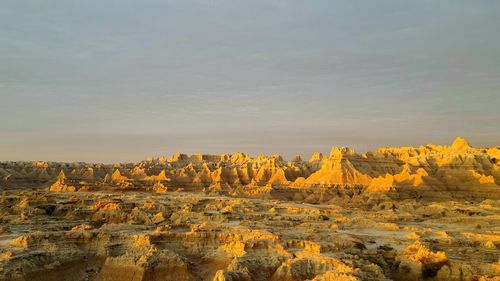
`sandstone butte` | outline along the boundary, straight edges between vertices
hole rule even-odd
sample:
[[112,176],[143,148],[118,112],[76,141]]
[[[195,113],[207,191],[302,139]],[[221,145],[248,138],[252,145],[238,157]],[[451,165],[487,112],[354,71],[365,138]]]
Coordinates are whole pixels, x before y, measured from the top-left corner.
[[381,148],[368,153],[357,153],[351,148],[333,147],[328,156],[315,151],[308,161],[298,155],[288,162],[278,155],[252,157],[244,153],[216,155],[175,153],[172,157],[152,157],[137,163],[102,164],[98,163],[20,162],[6,161],[0,163],[0,280],[25,281],[71,280],[82,281],[146,281],[175,280],[244,281],[257,280],[288,281],[311,280],[500,280],[500,147],[474,148],[464,138],[458,138],[449,146],[430,144],[418,147]]

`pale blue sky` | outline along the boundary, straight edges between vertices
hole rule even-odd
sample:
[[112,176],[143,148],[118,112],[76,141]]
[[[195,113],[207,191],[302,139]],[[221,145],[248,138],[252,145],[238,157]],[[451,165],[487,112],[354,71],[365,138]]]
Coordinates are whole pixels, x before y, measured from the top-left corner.
[[150,155],[169,155],[176,151],[216,153],[242,151],[252,153],[279,153],[288,158],[297,153],[307,159],[314,150],[328,152],[332,145],[349,145],[361,151],[383,146],[418,145],[430,142],[449,143],[458,135],[465,137],[475,146],[500,146],[500,0],[354,1],[170,1],[148,0],[138,1],[0,0],[0,160],[135,161]]

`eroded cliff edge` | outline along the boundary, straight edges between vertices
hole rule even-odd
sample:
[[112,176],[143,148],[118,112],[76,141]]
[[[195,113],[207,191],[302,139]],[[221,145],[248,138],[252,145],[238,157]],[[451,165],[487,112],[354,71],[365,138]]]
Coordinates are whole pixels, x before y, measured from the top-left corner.
[[178,153],[169,158],[165,157],[152,158],[136,163],[99,164],[43,162],[0,162],[0,184],[4,187],[46,187],[53,191],[126,190],[148,190],[160,192],[182,189],[193,191],[236,193],[241,192],[261,194],[268,192],[273,187],[350,189],[374,192],[389,192],[415,189],[421,191],[476,191],[496,189],[500,186],[500,147],[484,148],[472,148],[465,139],[458,138],[449,146],[429,145],[418,147],[381,148],[375,151],[359,154],[350,148],[332,148],[330,155],[326,156],[315,152],[307,162],[297,156],[291,161],[286,161],[278,155],[251,157],[247,154],[242,153],[215,155],[198,154],[190,156]]
[[264,280],[284,281],[317,280],[500,280],[500,239],[499,148],[473,148],[463,139],[459,138],[449,146],[428,145],[420,147],[383,148],[362,155],[349,148],[333,148],[328,157],[315,152],[308,162],[298,157],[286,162],[279,155],[254,157],[241,153],[222,155],[182,155],[147,159],[138,163],[112,164],[33,162],[1,162],[0,174],[0,280],[25,281],[71,280],[88,281],[205,280],[209,281]]

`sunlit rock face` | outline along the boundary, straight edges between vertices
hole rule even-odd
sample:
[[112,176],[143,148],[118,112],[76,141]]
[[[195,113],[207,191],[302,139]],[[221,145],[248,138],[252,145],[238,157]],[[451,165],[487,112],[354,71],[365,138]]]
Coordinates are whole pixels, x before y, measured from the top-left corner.
[[59,280],[124,280],[413,280],[497,280],[500,275],[499,248],[500,199],[439,200],[401,199],[387,196],[388,193],[337,194],[334,189],[324,189],[320,192],[313,192],[309,189],[296,189],[292,192],[272,193],[270,198],[207,195],[202,193],[174,192],[157,185],[151,192],[138,191],[74,192],[37,191],[22,189],[11,189],[0,194],[0,280],[40,281]]
[[[0,167],[0,181],[7,186],[45,186],[54,191],[76,191],[112,189],[140,189],[149,190],[158,182],[170,188],[185,188],[203,191],[224,190],[228,191],[243,187],[254,188],[272,186],[311,188],[315,187],[345,189],[358,189],[372,191],[393,191],[411,188],[418,188],[424,190],[442,190],[446,191],[461,190],[477,187],[498,187],[500,183],[500,147],[482,148],[472,148],[464,138],[458,138],[449,146],[429,145],[418,147],[381,148],[375,151],[359,154],[350,148],[332,148],[330,155],[324,156],[319,153],[314,153],[309,161],[303,161],[301,157],[296,157],[291,161],[286,161],[279,155],[251,157],[243,153],[216,155],[197,154],[190,156],[178,152],[169,158],[165,157],[151,158],[138,163],[115,164],[111,165],[80,163],[30,162],[1,162]],[[65,179],[59,179],[62,174]]]
[[243,153],[215,155],[177,153],[171,157],[152,157],[138,163],[104,164],[40,162],[1,162],[0,168],[0,280],[27,281],[60,280],[64,281],[231,280],[272,280],[276,281],[305,280],[435,280],[500,280],[500,174],[499,147],[475,148],[461,137],[448,146],[429,145],[418,147],[381,148],[375,151],[360,154],[349,148],[333,147],[329,155],[315,153],[306,162],[299,156],[288,162],[278,155],[252,157]]

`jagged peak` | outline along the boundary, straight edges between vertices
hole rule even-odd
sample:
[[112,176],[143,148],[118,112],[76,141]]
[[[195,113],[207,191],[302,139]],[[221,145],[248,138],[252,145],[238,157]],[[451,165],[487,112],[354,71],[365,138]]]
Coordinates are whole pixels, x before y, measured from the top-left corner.
[[408,176],[411,175],[412,171],[412,170],[409,164],[407,163],[406,163],[402,165],[402,168],[400,173],[398,174],[400,175],[404,175]]
[[234,163],[239,162],[244,162],[250,160],[250,159],[249,155],[242,152],[237,152],[235,153],[230,155],[230,161]]
[[472,148],[471,147],[469,144],[467,140],[461,137],[457,137],[453,142],[450,148],[454,151],[457,152],[464,152]]
[[339,147],[332,147],[332,148],[329,155],[330,158],[342,158],[342,153]]
[[158,175],[154,176],[154,175],[148,178],[158,181],[168,181],[169,179],[167,178],[165,169],[162,169],[159,173]]
[[115,169],[115,170],[112,175],[113,176],[119,176],[117,177],[121,176],[121,173],[119,169]]
[[283,161],[283,157],[281,155],[277,154],[273,154],[269,157],[278,161]]
[[114,169],[116,170],[112,173],[111,178],[112,181],[119,181],[125,179],[126,179],[126,177],[122,175],[119,169]]
[[351,155],[355,154],[355,153],[354,149],[347,147],[338,147],[334,146],[331,150],[329,158],[342,158],[343,155]]
[[323,158],[324,157],[322,153],[318,152],[314,152],[309,160],[309,162],[321,161]]
[[267,158],[265,154],[262,153],[261,152],[255,160],[259,162],[267,160]]
[[64,181],[66,179],[67,179],[65,174],[63,170],[61,169],[58,175],[57,180]]

